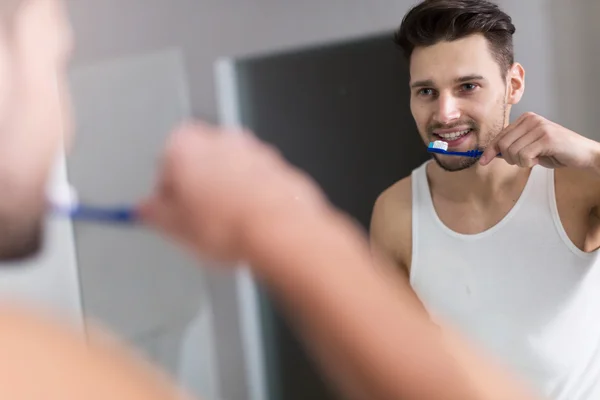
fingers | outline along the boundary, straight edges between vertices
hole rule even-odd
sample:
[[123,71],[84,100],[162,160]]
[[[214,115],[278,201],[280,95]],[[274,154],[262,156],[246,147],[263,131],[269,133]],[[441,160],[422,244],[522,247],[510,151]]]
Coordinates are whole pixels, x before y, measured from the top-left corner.
[[540,138],[540,132],[537,128],[541,125],[543,119],[532,113],[525,113],[499,133],[485,150],[480,160],[480,165],[488,165],[500,152],[503,159],[510,164],[524,166],[519,161],[521,150],[527,146]]
[[540,158],[544,152],[545,146],[542,141],[543,140],[539,139],[526,146],[519,151],[517,155],[518,161],[514,164],[521,167],[526,168],[530,168],[540,163]]
[[540,129],[534,129],[519,137],[506,148],[502,153],[506,162],[512,165],[517,165],[526,168],[530,168],[538,163],[538,159],[543,149],[543,144],[541,140],[543,136],[543,131]]
[[137,212],[142,222],[151,226],[168,235],[178,239],[182,236],[181,232],[180,213],[180,207],[178,207],[178,198],[179,194],[176,187],[177,183],[177,174],[172,162],[167,158],[163,163],[159,180],[152,194],[137,205]]
[[524,116],[520,116],[516,121],[509,125],[496,136],[489,144],[484,151],[479,161],[482,166],[488,165],[501,151],[499,147],[499,143],[498,140],[507,133],[511,131],[522,122]]
[[500,151],[495,143],[491,143],[484,151],[479,161],[480,165],[485,166],[489,164],[497,155]]
[[[161,202],[157,197],[151,197],[141,202],[138,206],[138,214],[143,222],[157,228],[168,231],[172,231],[175,224],[172,217],[170,215],[169,209],[162,200]],[[153,196],[157,196],[155,193]]]
[[298,184],[302,181],[293,174],[293,170],[277,149],[261,141],[250,132],[236,128],[222,128],[199,123],[181,125],[169,138],[160,169],[160,178],[152,195],[139,205],[139,214],[143,222],[197,251],[206,251],[209,256],[218,258],[237,257],[241,247],[237,242],[241,228],[246,229],[247,221],[254,221],[267,209],[275,207],[289,207],[290,198],[301,207],[308,207],[302,203],[312,200],[312,186]]
[[487,165],[496,157],[498,153],[502,153],[504,159],[504,155],[501,150],[499,140],[514,131],[523,124],[527,117],[527,114],[523,114],[516,120],[501,131],[492,141],[487,147],[480,159],[480,165]]
[[144,201],[139,207],[139,211],[142,221],[150,226],[162,235],[171,239],[188,249],[195,250],[196,241],[198,236],[198,232],[196,232],[194,224],[189,221],[184,212],[182,212],[182,207],[165,201],[158,197],[154,197]]

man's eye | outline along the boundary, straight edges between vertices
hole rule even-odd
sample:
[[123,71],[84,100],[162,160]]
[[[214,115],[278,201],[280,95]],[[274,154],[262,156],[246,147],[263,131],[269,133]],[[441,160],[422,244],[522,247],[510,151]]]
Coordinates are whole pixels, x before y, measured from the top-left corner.
[[433,89],[424,88],[424,89],[419,90],[418,94],[421,95],[426,96],[430,96],[434,94],[434,93]]
[[472,91],[476,89],[477,87],[477,85],[472,83],[467,83],[463,85],[462,86],[463,90],[468,91]]

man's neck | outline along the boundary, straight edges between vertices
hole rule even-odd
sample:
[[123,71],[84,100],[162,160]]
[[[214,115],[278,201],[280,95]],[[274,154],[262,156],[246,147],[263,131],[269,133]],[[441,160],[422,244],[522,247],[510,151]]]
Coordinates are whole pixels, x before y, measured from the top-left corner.
[[518,189],[514,185],[525,186],[530,170],[511,165],[500,159],[496,159],[486,166],[475,165],[462,171],[450,172],[443,170],[437,163],[432,162],[428,165],[427,174],[431,189],[435,194],[456,202],[467,202],[472,201],[482,203],[487,203],[505,196],[498,196],[499,193],[505,192],[507,188]]

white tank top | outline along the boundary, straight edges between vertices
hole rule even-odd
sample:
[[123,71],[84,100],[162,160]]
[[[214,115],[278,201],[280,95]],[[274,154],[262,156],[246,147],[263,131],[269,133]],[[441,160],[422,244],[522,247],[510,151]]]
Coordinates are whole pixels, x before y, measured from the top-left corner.
[[597,252],[586,253],[578,249],[567,236],[558,216],[554,188],[554,170],[534,166],[522,194],[512,209],[498,224],[479,234],[465,235],[451,230],[440,220],[434,208],[429,189],[425,163],[412,172],[413,220],[412,230],[413,244],[410,282],[413,288],[433,317],[439,316],[498,359],[547,398],[554,400],[600,400],[600,260]]

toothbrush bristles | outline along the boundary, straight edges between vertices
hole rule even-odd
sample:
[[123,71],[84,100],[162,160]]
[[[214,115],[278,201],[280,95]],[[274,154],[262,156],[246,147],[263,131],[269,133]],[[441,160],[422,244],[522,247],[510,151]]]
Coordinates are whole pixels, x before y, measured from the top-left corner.
[[446,151],[448,150],[448,143],[443,141],[441,141],[437,140],[433,142],[433,148],[440,149]]

